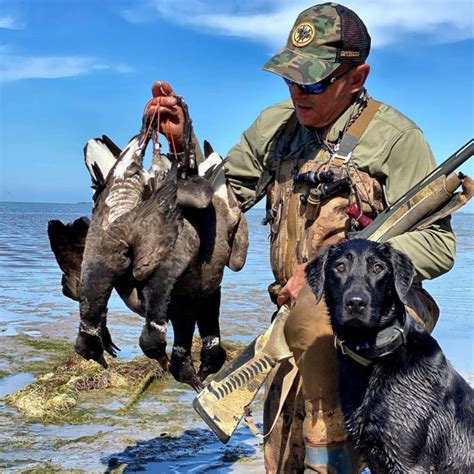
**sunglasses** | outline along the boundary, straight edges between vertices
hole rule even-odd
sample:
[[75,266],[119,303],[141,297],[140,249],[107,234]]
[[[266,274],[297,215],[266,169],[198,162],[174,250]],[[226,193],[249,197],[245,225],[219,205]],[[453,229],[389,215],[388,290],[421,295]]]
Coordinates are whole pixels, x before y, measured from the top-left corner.
[[292,81],[286,78],[283,78],[288,87],[297,86],[303,93],[310,94],[320,94],[324,92],[327,88],[329,86],[352,70],[352,68],[350,68],[338,74],[335,74],[326,78],[321,81],[311,84],[300,84]]

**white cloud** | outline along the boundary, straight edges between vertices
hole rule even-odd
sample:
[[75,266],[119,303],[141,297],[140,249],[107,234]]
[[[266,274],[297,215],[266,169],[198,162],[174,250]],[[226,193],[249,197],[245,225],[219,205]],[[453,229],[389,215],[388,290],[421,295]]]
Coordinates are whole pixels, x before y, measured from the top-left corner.
[[[153,7],[160,16],[175,23],[196,28],[207,33],[240,37],[265,43],[275,48],[280,47],[284,44],[291,27],[299,12],[316,3],[315,1],[299,0],[239,0],[227,1],[205,0],[143,0],[135,10],[129,9],[123,13],[124,18],[134,22],[150,21],[150,7]],[[365,22],[371,34],[373,47],[381,47],[391,44],[401,43],[408,35],[415,34],[425,35],[430,41],[438,43],[448,43],[474,37],[472,0],[417,0],[347,0],[342,3],[357,12]],[[148,14],[140,14],[147,10]]]
[[23,29],[24,25],[17,20],[17,19],[10,15],[2,15],[4,16],[0,16],[0,29]]
[[130,68],[125,65],[114,65],[108,64],[96,58],[91,57],[71,56],[21,56],[0,51],[0,71],[0,82],[6,82],[27,79],[53,79],[71,77],[106,70],[122,73],[130,72]]

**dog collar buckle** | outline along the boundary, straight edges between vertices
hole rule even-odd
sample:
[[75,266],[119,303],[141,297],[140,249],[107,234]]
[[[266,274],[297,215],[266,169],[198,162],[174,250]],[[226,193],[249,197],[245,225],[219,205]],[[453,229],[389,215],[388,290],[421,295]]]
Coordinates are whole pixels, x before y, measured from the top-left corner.
[[343,355],[347,355],[360,364],[366,367],[368,367],[372,362],[372,361],[361,356],[354,351],[350,349],[345,345],[345,341],[343,341],[339,340],[336,335],[334,339],[334,344],[335,348],[340,350]]
[[347,355],[347,351],[343,341],[339,340],[337,336],[335,336],[334,339],[334,346],[337,350],[338,348],[342,351],[340,352],[344,355]]

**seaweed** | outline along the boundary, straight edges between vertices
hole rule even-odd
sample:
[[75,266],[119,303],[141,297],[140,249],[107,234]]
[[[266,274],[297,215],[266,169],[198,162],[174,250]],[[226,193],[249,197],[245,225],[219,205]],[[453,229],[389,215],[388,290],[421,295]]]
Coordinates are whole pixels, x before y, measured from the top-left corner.
[[[87,361],[72,352],[71,344],[47,339],[36,340],[29,338],[22,338],[22,342],[46,354],[46,360],[42,361],[42,367],[53,367],[46,374],[38,376],[35,381],[19,391],[5,397],[5,401],[26,416],[45,423],[63,422],[74,423],[81,423],[92,420],[93,416],[89,411],[79,408],[81,395],[93,390],[122,389],[128,396],[128,400],[117,414],[121,415],[139,401],[154,380],[162,380],[166,375],[158,362],[142,356],[129,361],[108,358],[109,368],[105,369],[93,361]],[[226,343],[222,344],[228,353],[227,361],[233,360],[243,348],[243,344]],[[196,362],[199,357],[200,341],[196,339],[193,342],[193,358]],[[109,419],[108,423],[117,423],[117,420]],[[159,390],[163,389],[166,384],[159,384]],[[62,359],[54,365],[52,364],[59,359]]]

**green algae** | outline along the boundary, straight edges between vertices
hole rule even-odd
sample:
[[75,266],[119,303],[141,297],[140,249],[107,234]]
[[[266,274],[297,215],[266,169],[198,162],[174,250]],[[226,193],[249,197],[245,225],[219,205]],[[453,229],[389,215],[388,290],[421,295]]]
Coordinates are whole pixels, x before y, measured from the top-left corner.
[[39,339],[28,336],[21,335],[17,337],[23,342],[33,348],[37,350],[52,352],[61,352],[63,353],[70,352],[72,348],[72,344],[69,342],[59,340],[44,338]]
[[76,438],[58,438],[54,440],[53,445],[54,449],[59,449],[65,446],[70,445],[74,445],[78,443],[94,443],[99,437],[104,435],[104,431],[101,430],[93,435],[87,435]]
[[78,405],[81,391],[102,390],[112,388],[124,388],[132,390],[140,382],[143,377],[151,371],[159,378],[163,376],[162,370],[157,362],[144,357],[140,357],[128,362],[113,360],[109,361],[109,369],[104,369],[93,361],[87,361],[76,355],[70,355],[54,367],[52,371],[37,378],[37,380],[23,389],[6,397],[6,402],[28,417],[45,422],[84,422],[84,418],[88,418],[86,412],[73,410]]
[[76,469],[68,469],[67,471],[63,468],[51,464],[47,464],[39,468],[33,468],[25,470],[19,471],[23,474],[64,474],[66,471],[69,474],[83,474],[89,471],[85,471]]
[[[175,381],[163,372],[162,368],[156,361],[143,357],[138,357],[131,361],[126,361],[108,358],[109,368],[105,369],[93,361],[87,361],[73,353],[71,343],[45,338],[38,339],[23,335],[19,335],[15,338],[24,349],[22,369],[37,375],[37,379],[26,387],[4,398],[6,402],[30,419],[44,423],[67,423],[74,424],[98,422],[107,425],[117,425],[124,424],[120,417],[124,412],[124,408],[128,409],[130,416],[137,416],[137,423],[142,416],[148,414],[146,407],[135,407],[145,389],[136,390],[147,379],[147,386],[152,379],[156,381],[149,388],[145,387],[148,393],[169,406],[179,407],[180,399],[189,387]],[[176,412],[173,408],[159,414],[161,421],[168,423],[175,429]],[[228,361],[232,360],[243,348],[242,344],[225,343],[225,348],[228,354]],[[120,409],[110,410],[100,406],[99,398],[104,404],[123,399]],[[193,359],[198,360],[200,345],[196,339],[193,343]],[[45,359],[31,361],[32,355],[38,357],[39,352]],[[89,402],[86,395],[92,391],[96,392]],[[155,417],[157,413],[148,413]],[[130,402],[135,392],[135,399]]]

